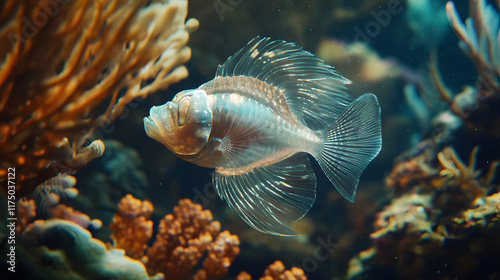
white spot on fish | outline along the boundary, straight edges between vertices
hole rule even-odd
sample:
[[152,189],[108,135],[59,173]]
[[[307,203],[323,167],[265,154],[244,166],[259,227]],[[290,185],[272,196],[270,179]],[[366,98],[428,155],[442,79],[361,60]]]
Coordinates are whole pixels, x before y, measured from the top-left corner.
[[231,94],[230,93],[230,97],[229,99],[230,103],[235,104],[233,105],[238,105],[244,102],[244,100],[242,96],[238,94],[233,94],[235,93]]

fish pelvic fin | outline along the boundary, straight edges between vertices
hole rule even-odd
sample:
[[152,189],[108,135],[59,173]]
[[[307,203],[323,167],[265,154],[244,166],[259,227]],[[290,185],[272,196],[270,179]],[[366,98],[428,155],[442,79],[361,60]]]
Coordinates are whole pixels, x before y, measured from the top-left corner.
[[216,170],[213,175],[213,182],[219,195],[248,225],[261,232],[269,234],[285,236],[292,236],[298,234],[290,227],[293,222],[300,219],[308,212],[315,200],[316,194],[316,178],[312,169],[306,153],[298,153],[279,162],[269,165],[255,168],[250,172],[237,175],[224,175]]
[[353,202],[361,174],[369,163],[377,156],[381,149],[382,144],[380,107],[375,95],[371,94],[364,94],[349,105],[342,113],[332,126],[327,128],[322,132],[323,138],[323,146],[321,152],[316,157],[322,169],[334,186],[346,200]]

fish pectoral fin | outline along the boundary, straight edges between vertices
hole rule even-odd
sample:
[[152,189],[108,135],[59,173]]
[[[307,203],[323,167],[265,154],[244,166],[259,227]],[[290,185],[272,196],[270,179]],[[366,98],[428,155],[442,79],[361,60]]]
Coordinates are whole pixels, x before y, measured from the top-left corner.
[[216,171],[213,176],[213,182],[220,197],[249,225],[259,231],[270,234],[286,236],[298,235],[291,227],[292,222],[300,219],[308,212],[315,200],[316,194],[316,178],[306,153],[298,153],[277,163],[265,166],[257,167],[250,172],[238,175],[224,175]]

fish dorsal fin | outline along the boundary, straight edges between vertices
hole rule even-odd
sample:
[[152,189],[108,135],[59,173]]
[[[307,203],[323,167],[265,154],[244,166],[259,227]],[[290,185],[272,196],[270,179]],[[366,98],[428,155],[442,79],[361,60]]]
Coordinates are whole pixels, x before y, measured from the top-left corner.
[[301,218],[308,212],[315,200],[316,178],[309,162],[307,154],[303,153],[298,153],[286,159],[270,165],[258,167],[249,172],[238,175],[225,175],[215,170],[213,177],[213,181],[219,195],[245,222],[257,230],[270,234],[288,236],[297,234],[291,227],[291,223]]
[[351,96],[344,92],[345,85],[351,82],[340,75],[331,67],[315,56],[292,43],[278,40],[274,41],[269,38],[256,37],[239,51],[227,59],[225,63],[219,66],[216,73],[216,78],[221,77],[247,76],[252,77],[271,85],[281,90],[290,109],[301,123],[313,130],[320,130],[332,124],[341,113],[352,101]]

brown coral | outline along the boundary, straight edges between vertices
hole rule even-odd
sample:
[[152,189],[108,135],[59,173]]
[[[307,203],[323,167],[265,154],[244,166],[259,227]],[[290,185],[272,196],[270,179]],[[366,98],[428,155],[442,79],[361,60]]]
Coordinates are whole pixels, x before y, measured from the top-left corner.
[[62,2],[29,0],[25,1],[8,1],[0,14],[0,93],[0,179],[2,183],[8,167],[16,167],[18,186],[23,186],[17,194],[24,195],[32,191],[35,186],[60,172],[79,168],[103,152],[102,142],[98,141],[86,147],[82,146],[96,127],[102,127],[101,134],[107,131],[111,122],[117,118],[135,98],[142,98],[159,89],[163,89],[187,76],[187,69],[181,65],[190,58],[190,49],[185,46],[189,38],[189,33],[198,27],[196,19],[185,22],[187,11],[187,1],[180,0],[136,1],[103,0],[99,1],[66,1]]
[[[160,222],[157,235],[152,246],[148,248],[147,243],[151,237],[152,229],[152,222],[148,219],[153,209],[149,202],[135,199],[130,194],[120,201],[118,212],[114,217],[112,225],[114,246],[125,250],[126,254],[145,263],[150,275],[162,274],[166,279],[184,279],[190,277],[194,279],[221,279],[227,272],[229,267],[239,253],[239,238],[235,235],[231,235],[228,231],[220,232],[220,223],[212,220],[212,213],[208,210],[203,210],[201,206],[188,199],[180,200],[178,206],[174,207],[174,213],[166,215]],[[192,273],[193,268],[198,264],[206,251],[207,255],[203,261],[202,266],[196,273]]]

